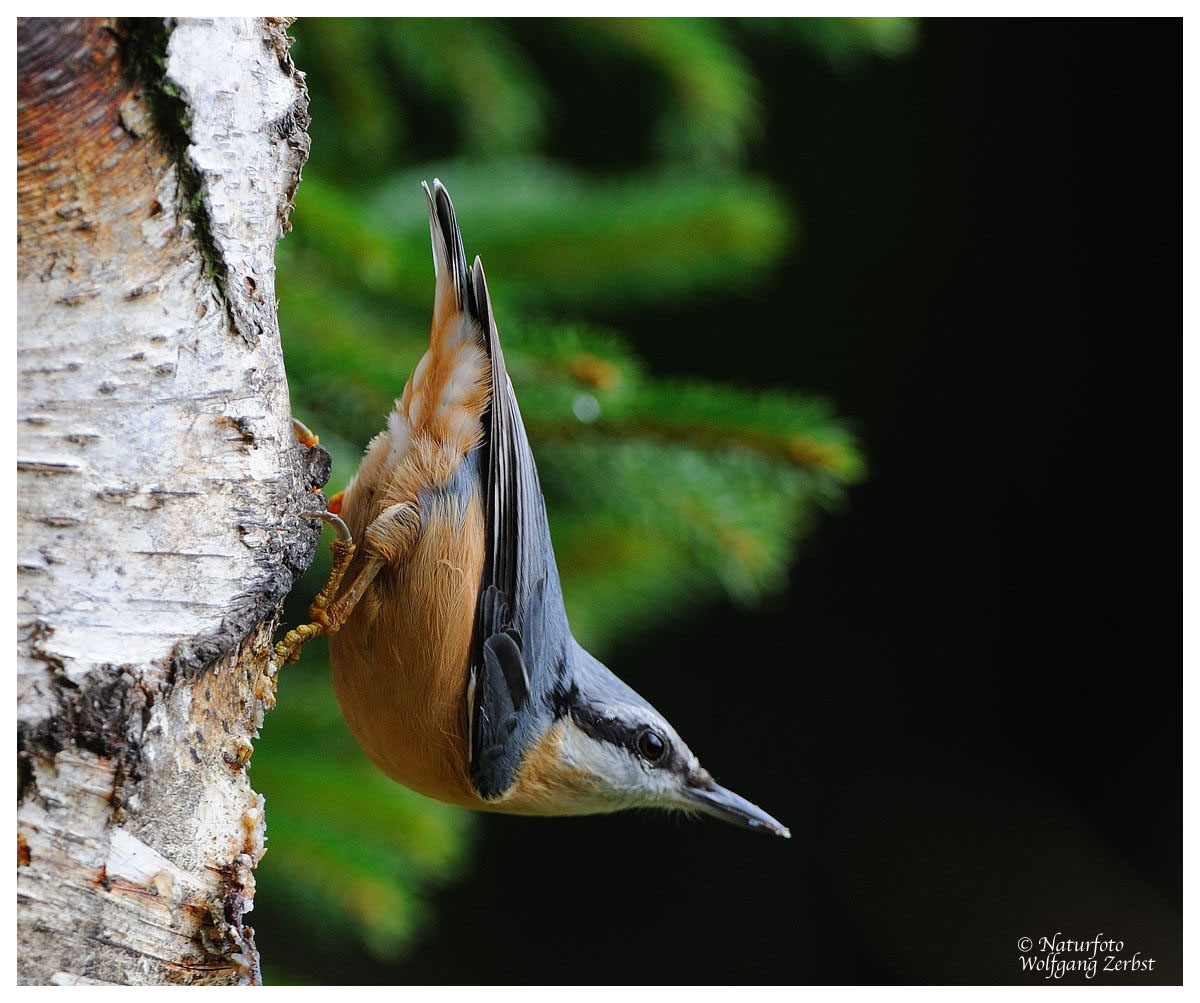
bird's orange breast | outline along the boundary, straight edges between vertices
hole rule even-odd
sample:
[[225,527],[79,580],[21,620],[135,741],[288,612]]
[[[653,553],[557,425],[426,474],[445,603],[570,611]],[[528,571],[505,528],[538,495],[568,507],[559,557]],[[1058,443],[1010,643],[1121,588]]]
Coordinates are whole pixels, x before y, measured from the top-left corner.
[[[414,371],[383,432],[371,443],[355,478],[344,494],[341,513],[356,540],[363,541],[366,528],[390,506],[408,504],[420,510],[420,529],[412,546],[396,547],[341,629],[330,638],[334,686],[345,717],[366,754],[390,777],[419,792],[450,803],[479,807],[481,801],[470,783],[467,698],[470,648],[485,551],[485,518],[479,478],[468,458],[484,435],[481,420],[490,398],[490,368],[477,325],[456,307],[448,276],[440,272],[430,348]],[[349,581],[368,555],[363,551],[347,575]]]
[[465,499],[435,494],[422,509],[422,528],[410,558],[400,569],[385,568],[341,631],[331,638],[334,686],[345,717],[362,748],[385,773],[411,789],[446,802],[477,807],[480,800],[469,783],[466,691],[469,673],[469,652],[484,552],[483,509],[477,492]]

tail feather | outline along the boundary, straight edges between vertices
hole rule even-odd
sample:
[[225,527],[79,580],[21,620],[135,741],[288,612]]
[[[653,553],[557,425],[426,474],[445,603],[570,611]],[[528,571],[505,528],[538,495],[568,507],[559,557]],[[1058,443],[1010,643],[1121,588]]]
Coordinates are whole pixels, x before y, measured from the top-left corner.
[[449,194],[437,178],[431,187],[421,182],[426,195],[436,283],[430,346],[413,373],[388,421],[391,438],[391,456],[394,462],[404,455],[418,430],[424,430],[435,441],[463,453],[476,445],[483,433],[478,421],[485,409],[490,386],[487,347],[486,308],[479,310],[473,273],[467,264],[462,237]]
[[432,194],[426,182],[421,183],[427,197],[432,248],[438,294],[442,294],[443,288],[454,293],[454,306],[475,320],[479,320],[463,243],[454,208],[448,192],[439,180],[434,178]]

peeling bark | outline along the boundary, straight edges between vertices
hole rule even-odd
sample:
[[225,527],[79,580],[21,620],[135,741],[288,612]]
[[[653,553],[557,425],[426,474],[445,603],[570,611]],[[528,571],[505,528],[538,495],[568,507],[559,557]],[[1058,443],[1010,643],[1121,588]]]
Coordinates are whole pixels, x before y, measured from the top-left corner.
[[284,22],[271,19],[144,21],[25,19],[18,25],[18,972],[21,983],[254,983],[260,979],[252,932],[242,918],[252,905],[255,865],[263,852],[263,804],[246,779],[245,763],[275,688],[269,645],[282,599],[314,553],[320,526],[301,514],[320,509],[329,456],[294,441],[276,317],[273,257],[308,150],[306,91],[290,60]]

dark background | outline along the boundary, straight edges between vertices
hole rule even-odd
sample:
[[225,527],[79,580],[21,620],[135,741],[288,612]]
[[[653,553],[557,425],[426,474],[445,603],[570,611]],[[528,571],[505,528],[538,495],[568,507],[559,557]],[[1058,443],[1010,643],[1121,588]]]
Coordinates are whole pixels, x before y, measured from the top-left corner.
[[[696,298],[690,309],[610,315],[655,370],[828,394],[857,422],[871,475],[805,542],[786,594],[753,613],[716,606],[608,659],[612,668],[668,714],[711,772],[792,827],[791,842],[654,813],[552,821],[486,816],[469,875],[435,897],[436,918],[404,964],[393,968],[339,950],[323,960],[330,981],[442,983],[1045,983],[1045,973],[1022,974],[1018,938],[1109,936],[1156,962],[1153,972],[1096,975],[1093,984],[1178,982],[1182,979],[1180,436],[1182,35],[1180,21],[925,21],[918,50],[904,61],[874,63],[849,79],[756,41],[771,138],[750,165],[796,195],[805,237],[771,287],[746,298]],[[605,113],[593,78],[565,70],[558,77],[588,113],[557,124],[550,151],[595,168],[620,165],[622,131],[641,113],[612,93]],[[552,31],[531,25],[527,44],[553,62]],[[310,963],[322,945],[301,946]]]

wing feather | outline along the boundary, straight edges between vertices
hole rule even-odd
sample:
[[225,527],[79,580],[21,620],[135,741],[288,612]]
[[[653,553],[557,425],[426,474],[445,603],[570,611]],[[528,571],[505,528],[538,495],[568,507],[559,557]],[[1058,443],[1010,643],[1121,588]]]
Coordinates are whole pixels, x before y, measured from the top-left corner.
[[450,306],[443,298],[453,294],[453,308],[473,320],[490,368],[490,401],[482,418],[483,436],[477,452],[486,503],[485,554],[472,636],[468,692],[470,724],[470,777],[482,797],[498,798],[511,788],[526,752],[547,727],[554,695],[565,673],[569,634],[537,470],[505,362],[482,264],[478,256],[469,270],[452,202],[443,185],[435,178],[432,191],[426,186],[437,286],[436,313]]
[[[540,483],[517,401],[505,364],[481,262],[477,257],[471,272],[476,315],[482,328],[491,365],[492,398],[484,422],[487,517],[486,549],[473,643],[472,672],[488,671],[485,661],[501,636],[507,639],[502,648],[512,660],[519,656],[521,673],[512,668],[512,697],[518,724],[500,748],[494,735],[482,734],[487,719],[481,705],[491,687],[477,687],[473,719],[481,733],[473,736],[471,779],[484,797],[496,797],[510,787],[529,744],[537,738],[549,714],[549,697],[563,677],[569,635]],[[491,752],[486,756],[474,754],[485,747]]]

